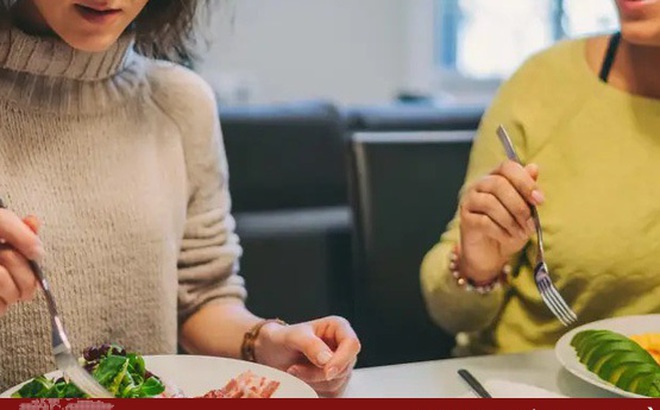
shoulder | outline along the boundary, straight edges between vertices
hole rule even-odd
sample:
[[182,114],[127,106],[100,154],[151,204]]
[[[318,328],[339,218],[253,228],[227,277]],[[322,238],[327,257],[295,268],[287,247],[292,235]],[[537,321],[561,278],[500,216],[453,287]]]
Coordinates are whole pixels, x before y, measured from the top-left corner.
[[529,57],[518,69],[512,76],[508,82],[516,86],[525,87],[553,87],[567,85],[579,81],[587,65],[585,50],[586,39],[572,39],[561,41],[546,49],[536,53]]
[[581,39],[561,41],[550,47],[534,54],[525,60],[513,74],[503,82],[495,97],[494,104],[498,115],[502,114],[511,117],[525,117],[542,115],[562,106],[555,103],[561,100],[578,100],[586,95],[585,77],[590,75],[585,53],[585,40]]
[[513,138],[517,140],[517,144],[526,148],[526,160],[530,160],[555,135],[557,127],[579,114],[585,103],[594,97],[592,83],[597,81],[597,75],[591,72],[586,57],[586,39],[582,38],[561,41],[548,48],[533,54],[502,84],[485,116],[484,122],[487,135],[491,135],[498,124],[503,123],[510,129]]
[[162,110],[176,119],[185,119],[189,120],[203,116],[207,118],[212,117],[215,121],[217,118],[217,107],[215,94],[212,88],[205,79],[193,71],[180,65],[168,62],[155,60],[148,60],[147,78],[151,89],[152,97]]

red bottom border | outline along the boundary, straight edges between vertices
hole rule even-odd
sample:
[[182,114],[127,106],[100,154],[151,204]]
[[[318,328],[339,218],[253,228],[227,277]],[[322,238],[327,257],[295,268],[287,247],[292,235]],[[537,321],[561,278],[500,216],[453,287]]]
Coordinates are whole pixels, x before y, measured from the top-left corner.
[[[361,409],[377,406],[378,410],[385,408],[403,408],[407,410],[419,409],[448,410],[476,409],[537,410],[587,410],[591,409],[604,410],[660,410],[660,399],[513,399],[421,399],[409,398],[385,399],[370,398],[366,399],[267,399],[269,409],[281,407],[288,410],[298,408],[309,410],[322,410],[326,409],[337,410],[339,405],[344,410],[352,408]],[[39,410],[101,410],[146,409],[154,408],[161,409],[216,409],[229,407],[238,408],[261,407],[265,404],[263,400],[223,399],[168,399],[86,400],[30,399],[0,399],[0,409]]]

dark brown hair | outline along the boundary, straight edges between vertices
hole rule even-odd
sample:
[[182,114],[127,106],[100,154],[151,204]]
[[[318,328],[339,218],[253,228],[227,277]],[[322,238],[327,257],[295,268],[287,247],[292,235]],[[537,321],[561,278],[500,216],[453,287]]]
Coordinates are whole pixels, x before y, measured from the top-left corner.
[[[136,37],[135,47],[138,52],[146,56],[155,58],[166,59],[177,62],[189,63],[195,56],[195,50],[200,38],[200,24],[206,20],[210,11],[210,0],[149,0],[144,9],[136,19],[131,27]],[[10,7],[18,0],[0,0],[0,18],[9,16]]]
[[200,23],[206,19],[210,11],[209,0],[149,0],[146,6],[134,23],[134,28],[136,35],[136,51],[150,57],[167,59],[178,62],[188,62],[195,57],[195,49],[201,36],[200,29]]

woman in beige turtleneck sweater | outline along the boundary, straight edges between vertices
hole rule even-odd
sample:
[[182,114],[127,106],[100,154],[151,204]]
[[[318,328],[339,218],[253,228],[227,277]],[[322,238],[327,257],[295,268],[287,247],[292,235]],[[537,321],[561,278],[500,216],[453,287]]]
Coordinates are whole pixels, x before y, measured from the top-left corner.
[[[10,210],[0,210],[0,320],[0,391],[36,375],[53,370],[48,313],[26,260],[39,259],[48,275],[76,352],[90,345],[113,341],[142,354],[174,354],[179,342],[189,353],[239,357],[245,334],[263,321],[244,308],[245,288],[237,269],[241,250],[230,211],[226,160],[212,90],[195,74],[179,66],[148,57],[181,55],[192,32],[191,19],[200,2],[188,0],[0,0],[0,195]],[[335,395],[343,389],[353,368],[360,345],[349,323],[340,318],[323,318],[315,321],[287,326],[271,321],[262,327],[255,344],[256,361],[296,374],[323,395]],[[41,222],[38,237],[19,216],[36,214]]]

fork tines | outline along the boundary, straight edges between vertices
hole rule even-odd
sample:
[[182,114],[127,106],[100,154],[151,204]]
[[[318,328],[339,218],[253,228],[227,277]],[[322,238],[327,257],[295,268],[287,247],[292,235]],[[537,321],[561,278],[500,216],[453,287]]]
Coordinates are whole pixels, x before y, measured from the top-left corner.
[[[561,322],[567,327],[574,323],[578,320],[577,316],[571,309],[559,293],[546,272],[542,265],[536,269],[535,279],[540,293],[546,305]],[[543,273],[539,274],[540,270]]]
[[57,365],[70,380],[74,384],[85,393],[94,398],[113,398],[113,396],[88,372],[79,364],[77,359],[73,355],[69,349],[56,353],[55,357]]

